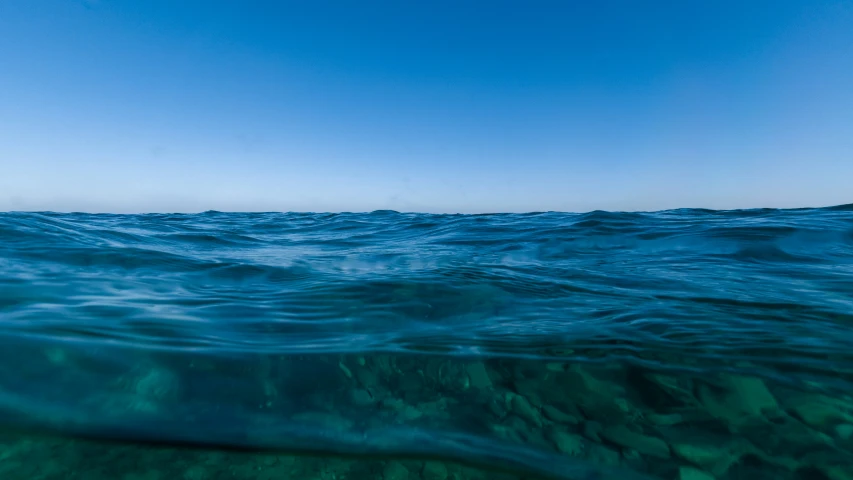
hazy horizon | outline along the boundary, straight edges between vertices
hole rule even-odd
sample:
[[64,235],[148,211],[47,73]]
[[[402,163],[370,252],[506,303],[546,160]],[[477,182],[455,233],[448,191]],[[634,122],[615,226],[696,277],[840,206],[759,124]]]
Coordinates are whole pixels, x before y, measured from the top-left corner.
[[393,212],[401,214],[452,215],[469,215],[538,214],[546,213],[567,214],[587,214],[596,212],[619,213],[658,213],[683,210],[735,211],[764,210],[812,210],[831,209],[845,207],[853,207],[853,203],[831,205],[792,207],[756,207],[725,209],[709,209],[701,207],[682,207],[654,210],[604,210],[600,209],[586,210],[555,210],[479,211],[475,212],[461,211],[446,212],[438,211],[401,210],[386,209],[364,210],[254,210],[250,209],[240,210],[218,210],[214,209],[202,210],[138,210],[116,211],[81,210],[70,209],[60,210],[8,210],[1,213],[58,214],[127,215],[145,215],[149,214],[158,215],[195,215],[209,213],[240,214],[304,214],[308,215],[349,214],[367,214],[381,212]]
[[311,3],[94,0],[9,1],[0,5],[0,144],[0,211],[35,211],[116,213],[234,211],[361,212],[379,210],[437,213],[652,211],[681,208],[731,209],[825,207],[852,203],[853,152],[853,3],[844,1],[795,2],[658,2],[639,5],[624,0],[582,5],[543,1],[404,4],[382,1],[365,4],[337,1]]

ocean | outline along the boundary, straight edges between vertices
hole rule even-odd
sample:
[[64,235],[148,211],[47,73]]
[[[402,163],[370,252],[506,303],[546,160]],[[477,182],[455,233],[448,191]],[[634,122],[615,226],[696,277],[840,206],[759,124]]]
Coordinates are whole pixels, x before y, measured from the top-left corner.
[[107,214],[1,213],[0,222],[0,479],[206,480],[210,479],[435,480],[750,479],[853,480],[853,205],[818,209],[720,211],[689,209],[644,213],[597,212],[466,215],[407,214],[390,211],[330,214],[289,213]]

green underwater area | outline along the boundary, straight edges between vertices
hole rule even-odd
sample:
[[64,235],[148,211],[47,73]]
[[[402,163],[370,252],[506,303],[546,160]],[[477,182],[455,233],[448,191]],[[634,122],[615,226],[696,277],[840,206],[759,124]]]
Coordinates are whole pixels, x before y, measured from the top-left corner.
[[[53,347],[40,351],[41,363],[21,349],[19,373],[54,381],[2,398],[4,409],[0,479],[319,479],[451,480],[503,478],[510,479],[816,479],[847,480],[853,477],[853,400],[831,381],[838,371],[803,384],[751,375],[749,361],[707,368],[699,364],[662,368],[626,361],[546,361],[522,358],[458,358],[435,354],[285,355],[210,357],[204,355],[81,351]],[[104,359],[127,358],[121,365]]]

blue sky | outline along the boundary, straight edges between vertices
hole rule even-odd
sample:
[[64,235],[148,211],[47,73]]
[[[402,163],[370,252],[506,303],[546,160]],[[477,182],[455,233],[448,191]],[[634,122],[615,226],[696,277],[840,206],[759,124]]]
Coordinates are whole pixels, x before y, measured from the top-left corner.
[[605,1],[597,2],[553,1],[341,1],[3,0],[0,4],[0,210],[128,212],[163,211],[367,211],[377,209],[438,212],[649,210],[685,207],[726,208],[822,206],[853,202],[853,1]]

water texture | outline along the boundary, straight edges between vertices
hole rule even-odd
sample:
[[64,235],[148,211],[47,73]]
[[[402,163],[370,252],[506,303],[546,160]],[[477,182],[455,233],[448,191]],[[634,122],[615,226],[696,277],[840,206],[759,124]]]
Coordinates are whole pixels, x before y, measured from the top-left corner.
[[457,480],[496,478],[595,479],[853,479],[853,206],[820,209],[723,211],[681,210],[651,213],[432,215],[380,211],[367,214],[230,213],[122,215],[0,213],[0,474],[3,478],[164,480],[174,478]]

